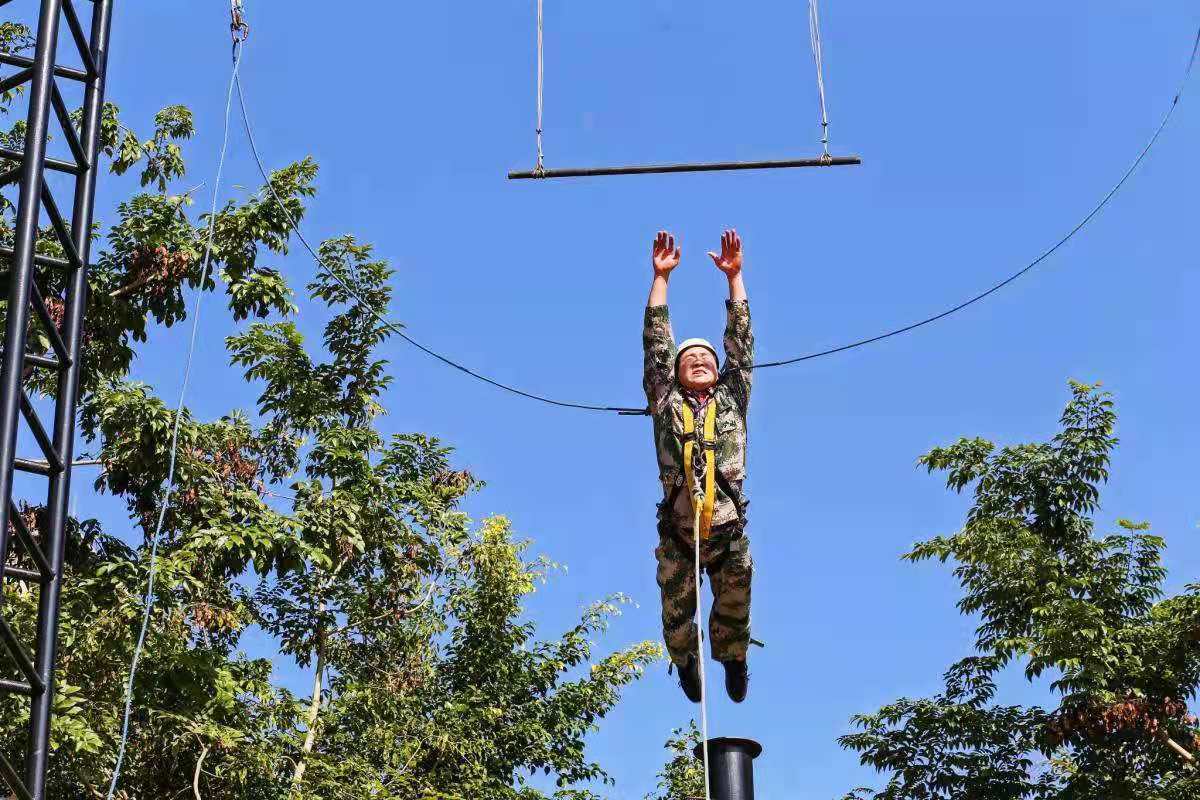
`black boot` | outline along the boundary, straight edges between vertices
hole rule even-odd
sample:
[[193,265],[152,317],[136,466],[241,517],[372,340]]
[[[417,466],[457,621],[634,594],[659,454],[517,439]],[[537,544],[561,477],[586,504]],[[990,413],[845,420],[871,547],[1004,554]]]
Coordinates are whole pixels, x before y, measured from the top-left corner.
[[733,702],[740,703],[746,698],[748,690],[748,667],[745,659],[736,659],[722,662],[725,669],[725,683],[727,694]]
[[689,655],[686,663],[682,666],[676,665],[679,675],[680,686],[689,700],[695,703],[701,702],[701,686],[699,670],[695,655]]

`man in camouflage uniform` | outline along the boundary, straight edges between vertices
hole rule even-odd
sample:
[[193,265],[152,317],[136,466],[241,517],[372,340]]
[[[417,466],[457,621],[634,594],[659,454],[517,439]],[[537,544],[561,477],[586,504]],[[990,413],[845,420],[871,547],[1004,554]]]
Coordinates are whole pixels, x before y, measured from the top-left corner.
[[[696,488],[712,487],[711,519],[701,521],[700,561],[712,584],[714,600],[709,620],[709,636],[713,657],[724,665],[726,690],[735,703],[744,700],[748,685],[746,658],[749,637],[752,564],[745,532],[746,417],[750,391],[753,344],[748,302],[742,276],[742,245],[736,231],[723,233],[721,253],[708,253],[729,283],[724,369],[718,373],[717,351],[706,341],[692,338],[676,349],[666,304],[669,275],[680,262],[681,252],[672,235],[660,231],[653,245],[654,278],[644,321],[644,386],[652,415],[656,449],[664,497],[658,512],[657,580],[661,590],[664,639],[686,695],[695,702],[701,700],[697,649],[694,529],[696,522]],[[704,426],[711,404],[715,404],[715,444],[710,444],[715,480],[706,482]],[[686,448],[688,418],[693,428],[691,448]],[[685,465],[685,449],[693,454],[691,471]]]

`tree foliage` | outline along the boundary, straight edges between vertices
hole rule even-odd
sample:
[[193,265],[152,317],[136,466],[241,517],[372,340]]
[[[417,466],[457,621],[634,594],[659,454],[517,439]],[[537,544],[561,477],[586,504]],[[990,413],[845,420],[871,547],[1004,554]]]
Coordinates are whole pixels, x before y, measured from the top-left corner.
[[[1179,800],[1200,795],[1200,774],[1177,750],[1200,751],[1200,728],[1188,709],[1200,679],[1200,584],[1189,585],[1180,595],[1163,599],[1163,541],[1144,524],[1121,520],[1113,532],[1097,536],[1093,519],[1115,446],[1115,413],[1111,397],[1094,386],[1075,383],[1058,432],[1051,441],[1002,447],[976,437],[933,449],[920,460],[931,471],[945,473],[949,489],[973,492],[974,502],[960,531],[920,542],[905,558],[951,562],[962,591],[958,610],[979,620],[974,653],[953,664],[944,675],[945,690],[931,698],[897,700],[874,713],[852,718],[858,730],[839,741],[889,778],[884,789],[852,791],[846,800],[931,800],[939,798],[982,800]],[[1043,707],[999,704],[997,677],[1009,667],[1022,670],[1029,682],[1045,675],[1055,706]]]
[[[294,291],[277,263],[316,188],[317,165],[308,158],[273,173],[270,186],[222,206],[213,217],[190,215],[191,195],[173,188],[187,177],[184,146],[195,130],[190,110],[176,105],[159,112],[147,139],[127,128],[111,103],[104,113],[104,152],[115,175],[138,171],[137,184],[96,243],[85,328],[80,430],[85,447],[102,462],[95,488],[124,502],[135,533],[107,531],[95,520],[70,520],[49,796],[71,800],[102,796],[114,764],[126,676],[143,610],[150,538],[164,509],[153,614],[135,686],[130,743],[120,786],[123,798],[402,798],[412,800],[545,797],[526,780],[535,771],[555,777],[562,797],[591,798],[588,787],[608,776],[586,753],[585,739],[659,650],[649,642],[598,656],[595,642],[619,607],[619,596],[586,608],[576,627],[541,639],[522,607],[553,570],[499,516],[475,525],[460,508],[480,480],[453,465],[450,448],[420,433],[385,436],[377,426],[391,377],[379,350],[390,334],[363,305],[387,308],[392,269],[351,235],[321,244],[325,265],[306,286],[307,301],[328,319],[319,342],[308,342],[295,323]],[[222,291],[232,320],[243,324],[225,342],[232,367],[261,392],[252,408],[205,421],[183,411],[174,492],[166,488],[174,410],[130,373],[138,352],[191,314],[184,294]],[[38,593],[11,580],[4,584],[5,614],[21,637],[31,637]],[[0,750],[20,751],[25,700],[0,699]],[[280,686],[275,667],[292,661],[312,677],[312,692],[300,697]],[[42,292],[61,315],[62,276],[47,270],[36,277]],[[27,30],[0,27],[0,49],[27,45]],[[21,506],[34,534],[43,529],[44,508]],[[249,657],[244,650],[266,639],[276,658]],[[59,254],[52,232],[41,232],[39,252]],[[32,373],[25,382],[35,396],[52,388]],[[44,353],[49,341],[35,327],[29,348]],[[202,255],[210,222],[215,236],[207,271]],[[11,241],[11,208],[0,222],[0,238]]]
[[694,748],[702,742],[702,735],[694,720],[689,720],[688,728],[675,728],[664,744],[669,758],[659,773],[656,791],[647,794],[644,800],[691,800],[704,797],[705,792],[703,768],[702,764],[693,754]]

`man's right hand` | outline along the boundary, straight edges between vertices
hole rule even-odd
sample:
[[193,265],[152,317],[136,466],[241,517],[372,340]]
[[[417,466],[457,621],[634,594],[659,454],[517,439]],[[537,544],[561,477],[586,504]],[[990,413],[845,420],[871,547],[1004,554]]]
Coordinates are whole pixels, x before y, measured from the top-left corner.
[[677,246],[673,235],[665,231],[659,231],[655,239],[652,250],[652,260],[655,277],[668,278],[672,270],[679,265],[681,258],[681,249]]

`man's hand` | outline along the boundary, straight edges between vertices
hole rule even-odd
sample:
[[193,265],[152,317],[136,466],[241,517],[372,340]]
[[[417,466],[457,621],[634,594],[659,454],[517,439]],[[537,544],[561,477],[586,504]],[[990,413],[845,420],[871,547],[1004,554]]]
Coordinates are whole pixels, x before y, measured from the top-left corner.
[[735,229],[729,229],[723,233],[721,241],[721,253],[709,252],[708,254],[712,259],[717,268],[731,280],[740,275],[743,262],[742,243]]
[[666,231],[659,231],[655,239],[652,250],[652,260],[655,277],[667,278],[672,270],[679,265],[681,258],[681,249],[677,247],[674,237]]

